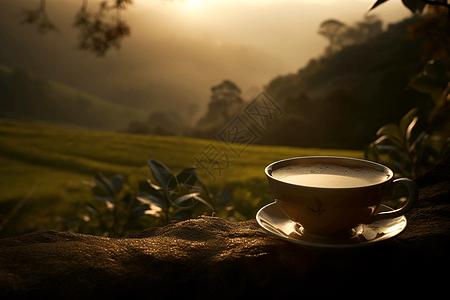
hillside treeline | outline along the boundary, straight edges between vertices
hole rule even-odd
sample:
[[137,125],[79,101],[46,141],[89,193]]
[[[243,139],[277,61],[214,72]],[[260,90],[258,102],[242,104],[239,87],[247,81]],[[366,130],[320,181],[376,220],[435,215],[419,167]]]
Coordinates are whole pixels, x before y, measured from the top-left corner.
[[[389,25],[385,31],[381,31],[381,21],[373,17],[349,26],[337,20],[324,21],[318,32],[331,41],[323,56],[313,59],[296,73],[277,77],[267,84],[265,91],[283,109],[283,115],[270,121],[265,132],[259,135],[255,143],[306,147],[359,149],[374,140],[376,131],[385,124],[397,121],[413,107],[418,107],[427,112],[432,105],[431,99],[426,95],[407,88],[409,80],[423,68],[422,49],[423,40],[419,38],[406,38],[409,26],[417,22],[417,18],[407,19],[397,24]],[[232,118],[218,117],[218,110],[211,110],[211,106],[216,100],[212,97],[209,110],[202,120],[209,119],[214,121],[209,124],[199,123],[191,136],[214,139]],[[244,110],[248,103],[242,103],[240,109]],[[223,116],[230,114],[225,107]]]
[[362,21],[352,24],[346,24],[338,20],[325,20],[317,31],[330,42],[322,56],[310,60],[308,64],[294,73],[276,77],[263,88],[283,114],[268,121],[263,130],[249,120],[244,112],[253,99],[244,99],[238,82],[224,81],[211,88],[211,97],[205,114],[192,126],[192,120],[187,120],[182,117],[188,115],[193,119],[199,111],[198,105],[191,105],[187,111],[168,112],[160,111],[140,111],[141,117],[136,117],[136,110],[110,106],[107,101],[100,105],[98,99],[72,89],[55,90],[55,84],[19,69],[11,73],[0,71],[0,116],[6,117],[48,121],[104,130],[119,130],[131,133],[173,135],[181,135],[198,138],[217,139],[235,117],[240,116],[258,135],[251,143],[304,147],[360,149],[374,140],[376,131],[385,124],[397,121],[413,107],[419,107],[421,113],[429,110],[433,104],[429,96],[407,88],[410,78],[420,72],[424,65],[423,54],[423,38],[407,38],[408,30],[421,19],[412,18],[388,26],[384,31],[381,21],[375,17],[367,17]]

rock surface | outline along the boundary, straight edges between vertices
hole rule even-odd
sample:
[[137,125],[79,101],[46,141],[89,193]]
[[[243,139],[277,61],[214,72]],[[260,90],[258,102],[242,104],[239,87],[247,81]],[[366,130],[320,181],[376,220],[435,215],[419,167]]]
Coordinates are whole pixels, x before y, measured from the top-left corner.
[[432,172],[416,180],[420,191],[419,204],[407,215],[408,226],[402,234],[383,243],[350,251],[321,252],[302,248],[271,236],[259,228],[255,220],[237,223],[231,223],[223,219],[205,216],[181,222],[174,222],[164,227],[148,229],[129,238],[115,239],[64,232],[44,231],[0,240],[0,294],[3,299],[29,298],[80,299],[101,299],[111,297],[171,299],[180,296],[217,299],[252,297],[266,298],[297,297],[310,294],[355,295],[363,291],[362,297],[379,293],[386,296],[395,293],[403,296],[423,292],[428,296],[439,295],[446,292],[449,277],[450,257],[450,163],[447,159]]

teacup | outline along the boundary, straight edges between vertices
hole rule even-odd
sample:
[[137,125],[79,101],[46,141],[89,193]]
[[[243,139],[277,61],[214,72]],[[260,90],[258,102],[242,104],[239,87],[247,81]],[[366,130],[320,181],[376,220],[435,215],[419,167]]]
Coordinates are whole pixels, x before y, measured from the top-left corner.
[[[369,224],[378,220],[399,217],[410,211],[418,200],[418,190],[416,184],[411,180],[406,178],[394,179],[394,172],[385,166],[371,161],[353,158],[324,156],[312,156],[281,160],[270,164],[266,167],[265,171],[272,194],[276,202],[289,219],[300,224],[305,234],[321,237],[331,237],[346,234],[360,224]],[[396,185],[404,185],[409,193],[408,200],[402,208],[385,212],[375,213],[385,196],[391,196]]]

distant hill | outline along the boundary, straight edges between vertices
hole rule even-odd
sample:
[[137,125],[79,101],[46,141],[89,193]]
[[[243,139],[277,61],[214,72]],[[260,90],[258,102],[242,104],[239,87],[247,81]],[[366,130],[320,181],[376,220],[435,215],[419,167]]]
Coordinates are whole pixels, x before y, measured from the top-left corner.
[[418,74],[423,67],[425,62],[421,60],[423,40],[407,38],[408,27],[419,20],[414,17],[389,26],[384,32],[361,43],[343,46],[340,50],[312,60],[296,73],[277,77],[270,82],[264,89],[283,109],[285,114],[271,126],[258,142],[265,144],[272,144],[307,147],[360,149],[374,140],[376,131],[382,126],[391,122],[397,123],[411,108],[418,107],[423,115],[433,105],[429,96],[406,88],[411,77]]
[[44,121],[57,124],[63,124],[108,131],[124,130],[132,122],[146,120],[153,110],[147,109],[134,109],[110,102],[53,80],[49,80],[30,73],[22,69],[15,69],[0,65],[0,116],[15,119],[25,120]]

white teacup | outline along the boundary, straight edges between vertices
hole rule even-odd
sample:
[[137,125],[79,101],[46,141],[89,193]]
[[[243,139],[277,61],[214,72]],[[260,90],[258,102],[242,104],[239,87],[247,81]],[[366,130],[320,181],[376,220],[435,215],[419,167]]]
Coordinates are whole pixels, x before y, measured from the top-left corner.
[[[320,156],[285,159],[269,164],[265,170],[271,191],[276,202],[289,218],[295,222],[300,223],[306,234],[327,237],[343,234],[360,224],[368,224],[381,219],[398,217],[410,211],[418,200],[418,190],[416,184],[408,178],[394,179],[394,172],[385,166],[371,161],[359,159],[340,157]],[[396,210],[374,214],[384,197],[392,194],[394,187],[400,184],[406,186],[409,194],[408,200],[402,208]]]

